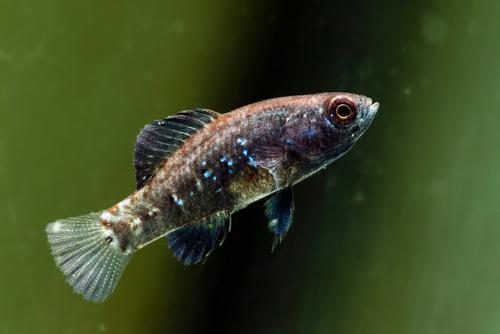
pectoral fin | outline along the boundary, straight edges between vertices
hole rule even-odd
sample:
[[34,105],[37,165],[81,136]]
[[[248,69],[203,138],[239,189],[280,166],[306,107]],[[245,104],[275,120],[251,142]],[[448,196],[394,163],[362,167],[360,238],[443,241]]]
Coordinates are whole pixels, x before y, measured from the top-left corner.
[[269,229],[275,234],[275,238],[272,249],[273,250],[278,243],[282,241],[292,223],[294,208],[292,187],[289,186],[279,191],[265,203],[265,213],[269,220]]
[[267,169],[272,174],[276,181],[276,186],[278,189],[290,186],[293,175],[296,171],[296,167],[299,162],[306,158],[300,153],[284,145],[279,147],[274,146],[264,147],[257,147],[251,151],[249,155],[250,159],[249,163]]
[[227,233],[230,231],[230,215],[227,213],[219,213],[200,221],[180,228],[166,235],[169,247],[173,250],[174,256],[183,262],[187,265],[192,264],[196,264],[211,253],[215,247],[220,246],[223,242]]

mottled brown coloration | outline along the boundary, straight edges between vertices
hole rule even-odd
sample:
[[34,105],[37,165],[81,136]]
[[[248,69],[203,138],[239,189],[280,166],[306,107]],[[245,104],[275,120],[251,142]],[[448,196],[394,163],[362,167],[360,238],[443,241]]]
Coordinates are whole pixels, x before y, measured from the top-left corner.
[[[248,200],[254,196],[256,191],[259,192],[263,190],[267,192],[272,192],[276,187],[276,182],[272,174],[267,170],[259,166],[256,168],[250,165],[247,168],[247,172],[241,174],[238,179],[235,180],[235,182],[231,183],[227,189],[229,193],[235,194],[235,196],[244,196],[243,201]],[[251,191],[252,185],[256,186],[255,187],[255,192]]]
[[130,229],[132,225],[132,223],[126,222],[122,220],[121,220],[114,224],[112,228],[112,229],[115,234],[120,234]]
[[118,204],[114,206],[107,210],[109,213],[114,214],[118,212],[119,212],[119,208]]
[[113,228],[113,224],[109,221],[105,219],[101,219],[100,221],[102,226],[107,229],[109,229]]

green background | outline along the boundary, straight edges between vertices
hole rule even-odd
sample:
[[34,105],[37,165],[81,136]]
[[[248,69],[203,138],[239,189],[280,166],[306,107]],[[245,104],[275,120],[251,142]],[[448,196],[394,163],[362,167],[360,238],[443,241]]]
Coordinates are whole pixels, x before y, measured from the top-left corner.
[[[500,1],[386,1],[123,1],[1,0],[0,13],[0,333],[416,333],[500,333],[500,109]],[[296,212],[293,226],[283,242],[271,253],[272,237],[267,228],[261,200],[233,216],[233,228],[223,247],[216,249],[203,265],[186,267],[174,258],[163,239],[136,253],[112,296],[97,306],[74,294],[53,262],[43,228],[54,220],[109,208],[134,191],[133,146],[137,133],[146,124],[185,109],[200,107],[225,112],[266,98],[328,91],[346,91],[367,95],[382,105],[370,129],[345,157],[295,187]]]

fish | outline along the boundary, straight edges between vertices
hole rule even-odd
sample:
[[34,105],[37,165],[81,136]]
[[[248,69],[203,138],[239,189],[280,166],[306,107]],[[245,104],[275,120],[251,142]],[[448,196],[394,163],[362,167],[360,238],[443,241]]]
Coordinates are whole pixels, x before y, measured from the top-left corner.
[[109,209],[76,217],[57,220],[46,227],[49,244],[56,263],[76,293],[95,303],[104,301],[114,290],[127,264],[135,251],[164,236],[175,257],[187,265],[198,263],[206,258],[216,247],[221,245],[231,228],[231,214],[260,199],[272,195],[264,205],[270,231],[274,236],[272,249],[283,240],[292,223],[294,208],[292,187],[345,154],[368,128],[380,106],[365,96],[349,93],[321,93],[277,98],[254,103],[224,114],[206,109],[187,110],[147,125],[140,131],[135,144],[134,157],[136,192]]

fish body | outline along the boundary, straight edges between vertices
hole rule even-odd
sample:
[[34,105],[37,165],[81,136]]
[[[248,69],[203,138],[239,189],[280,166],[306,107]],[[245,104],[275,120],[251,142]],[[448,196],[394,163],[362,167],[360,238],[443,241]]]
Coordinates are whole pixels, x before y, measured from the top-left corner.
[[113,290],[133,252],[165,235],[175,256],[186,264],[198,263],[223,241],[230,228],[231,214],[264,197],[276,193],[265,205],[270,229],[275,235],[274,246],[283,239],[291,224],[294,210],[292,186],[346,153],[369,126],[378,108],[378,104],[363,96],[345,93],[324,93],[273,99],[252,104],[222,115],[205,109],[188,110],[148,125],[139,133],[134,154],[137,189],[131,196],[107,210],[78,217],[59,220],[48,225],[46,231],[57,263],[75,290],[87,299],[97,302],[104,300]]

